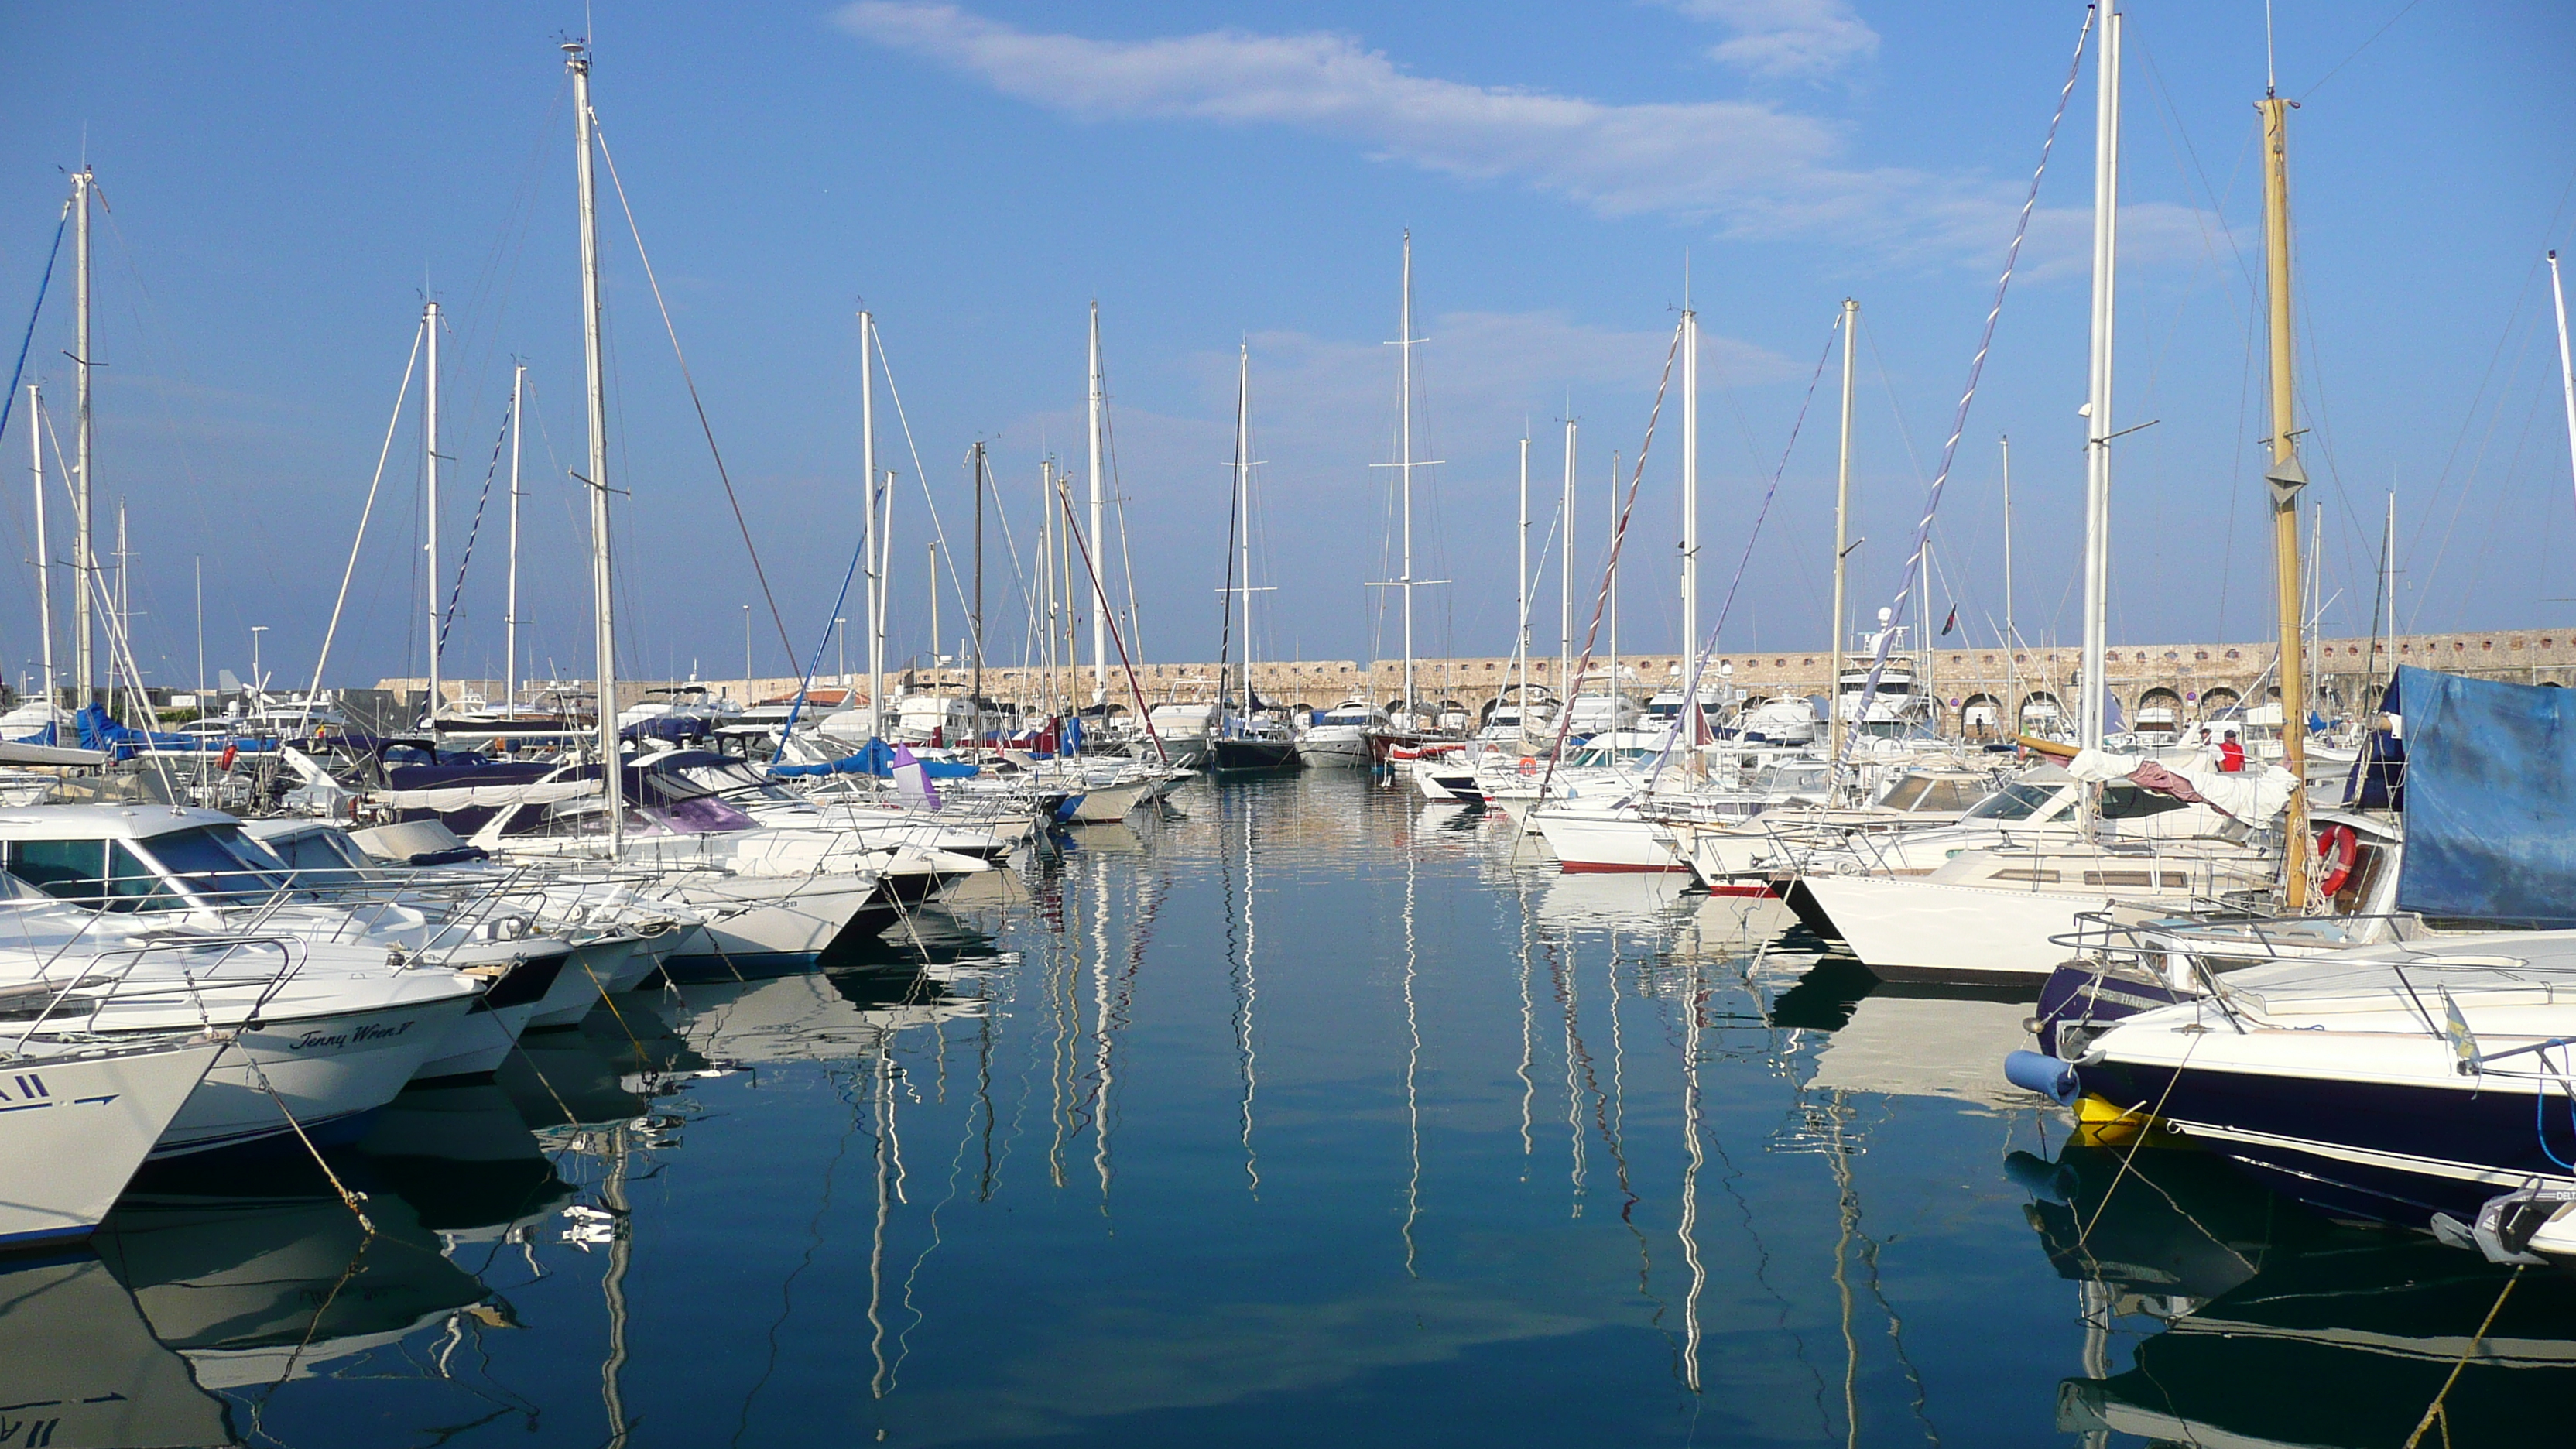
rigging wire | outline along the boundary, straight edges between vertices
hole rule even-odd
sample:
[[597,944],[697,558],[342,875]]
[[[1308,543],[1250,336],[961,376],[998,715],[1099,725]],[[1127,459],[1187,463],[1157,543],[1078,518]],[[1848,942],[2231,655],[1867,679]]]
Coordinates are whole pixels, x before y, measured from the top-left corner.
[[673,321],[640,234],[637,223],[594,109],[592,128],[624,214],[683,379],[727,499],[741,533],[757,581],[791,668],[803,673],[779,604],[767,579],[738,496],[713,433],[711,423],[680,344]]
[[[2081,68],[2081,60],[2097,14],[2088,8],[2064,85],[2021,211],[1995,292],[1942,455],[1940,470],[1927,491],[1923,513],[1891,603],[1890,620],[1903,621],[1937,510],[1955,462],[1956,455],[2030,223],[2048,162]],[[1894,635],[1894,629],[1880,631],[1858,709],[1864,716],[1882,681]],[[1863,731],[1851,731],[1844,737],[1845,754]]]

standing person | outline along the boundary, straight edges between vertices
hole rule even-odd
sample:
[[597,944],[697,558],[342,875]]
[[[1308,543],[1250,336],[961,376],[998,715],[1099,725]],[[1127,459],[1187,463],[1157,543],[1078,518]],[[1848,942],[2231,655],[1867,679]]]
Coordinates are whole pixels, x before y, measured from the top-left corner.
[[2246,764],[2246,754],[2235,729],[2229,729],[2225,733],[2223,742],[2220,747],[2220,772],[2237,773],[2244,771]]

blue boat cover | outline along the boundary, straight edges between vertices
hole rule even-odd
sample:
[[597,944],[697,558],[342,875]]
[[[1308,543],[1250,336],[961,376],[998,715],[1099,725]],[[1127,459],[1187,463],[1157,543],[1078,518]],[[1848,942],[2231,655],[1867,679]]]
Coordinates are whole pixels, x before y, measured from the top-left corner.
[[2502,926],[2576,924],[2576,690],[2495,682],[2408,667],[2398,670],[2406,742],[2403,805],[2405,836],[2396,905],[2399,910]]

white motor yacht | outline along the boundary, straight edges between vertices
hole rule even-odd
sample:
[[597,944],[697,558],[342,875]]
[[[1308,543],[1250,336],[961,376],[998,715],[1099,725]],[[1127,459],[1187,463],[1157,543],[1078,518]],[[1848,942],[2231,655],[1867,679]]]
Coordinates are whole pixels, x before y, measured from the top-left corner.
[[225,1040],[196,1033],[119,1043],[31,1040],[20,1030],[0,1037],[0,1153],[11,1166],[12,1187],[0,1200],[0,1248],[12,1249],[84,1236],[95,1228],[227,1047]]

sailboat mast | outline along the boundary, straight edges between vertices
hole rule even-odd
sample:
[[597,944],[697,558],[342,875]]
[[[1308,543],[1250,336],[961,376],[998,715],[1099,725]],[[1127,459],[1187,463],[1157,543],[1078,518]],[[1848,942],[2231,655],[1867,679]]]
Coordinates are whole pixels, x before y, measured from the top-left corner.
[[1519,442],[1518,487],[1517,567],[1515,600],[1518,707],[1524,735],[1528,724],[1528,658],[1531,641],[1529,622],[1529,438],[1525,435]]
[[[1100,550],[1104,524],[1104,465],[1105,385],[1100,335],[1099,304],[1095,298],[1090,307],[1088,423],[1088,536],[1095,554]],[[1107,620],[1102,590],[1088,591],[1093,674],[1093,706],[1104,706],[1108,687],[1106,630]]]
[[439,465],[440,304],[433,299],[424,304],[424,329],[426,336],[424,411],[422,424],[425,491],[425,536],[428,622],[426,721],[432,731],[443,699],[441,665],[442,643]]
[[[1690,303],[1688,271],[1686,262],[1684,307],[1682,313],[1682,431],[1681,435],[1682,503],[1680,578],[1682,634],[1681,679],[1686,690],[1692,688],[1698,640],[1699,484],[1699,398],[1698,375],[1699,338],[1697,316]],[[1696,698],[1684,702],[1684,715],[1696,712]],[[1615,498],[1618,480],[1614,453],[1612,485]]]
[[1056,624],[1058,607],[1055,546],[1053,458],[1041,460],[1040,533],[1037,558],[1038,592],[1036,631],[1039,637],[1038,657],[1029,662],[1044,670],[1043,701],[1048,712],[1054,714],[1061,662]]
[[2286,909],[2304,911],[2308,898],[2305,772],[2306,718],[2300,602],[2301,565],[2298,512],[2305,476],[2298,459],[2294,406],[2286,136],[2288,101],[2269,92],[2261,105],[2264,126],[2265,198],[2264,212],[2270,347],[2269,368],[2272,464],[2266,475],[2273,509],[2279,636],[2280,725],[2284,767],[2300,782],[2284,815]]
[[2021,721],[2017,699],[2017,672],[2014,652],[2018,646],[2014,607],[2014,576],[2012,550],[2012,516],[2008,434],[1999,434],[1999,449],[2001,457],[2003,519],[2003,558],[2005,693],[2002,716],[1998,721],[1998,729],[2007,736],[2020,733]]
[[2553,249],[2546,254],[2550,271],[2562,376],[2562,392],[2570,449],[2571,474],[2576,474],[2576,363],[2571,363],[2570,337],[2558,253]]
[[1578,424],[1570,416],[1564,423],[1564,463],[1560,515],[1563,525],[1560,546],[1560,627],[1559,710],[1571,711],[1576,687],[1571,675],[1573,660],[1573,588],[1575,525],[1574,506]]
[[2099,749],[2107,724],[2107,533],[2111,483],[2112,379],[2116,267],[2122,14],[2114,8],[2107,14],[2097,54],[2096,178],[2088,399],[2086,523],[2080,710],[2081,744]]
[[72,176],[75,217],[75,330],[76,432],[72,564],[76,585],[73,603],[75,680],[80,706],[90,704],[97,682],[90,586],[94,563],[92,536],[92,496],[94,473],[94,436],[92,394],[92,258],[90,205],[95,186],[94,172],[86,165]]
[[[2395,665],[2396,611],[2395,583],[2396,575],[2394,552],[2395,514],[2395,498],[2393,490],[2387,496],[2383,543],[2383,592],[2386,602],[2386,614],[2383,626],[2386,642],[2386,655],[2392,679]],[[2576,446],[2576,430],[2571,430],[2571,446]]]
[[505,714],[514,714],[517,706],[517,629],[520,622],[518,592],[522,445],[525,364],[516,364],[514,372],[510,410],[511,444],[511,466],[508,520],[508,558],[505,630]]
[[866,515],[863,526],[863,549],[865,556],[865,600],[871,736],[883,735],[885,728],[882,712],[884,632],[882,622],[884,590],[873,416],[872,317],[864,308],[857,313],[861,364],[862,500]]
[[605,809],[611,855],[623,852],[623,779],[619,742],[612,557],[594,164],[594,118],[590,97],[590,54],[582,41],[564,44],[574,89],[580,246],[582,275],[585,378],[591,533],[591,559],[597,687],[596,719]]
[[46,516],[46,496],[42,441],[44,430],[40,383],[31,380],[28,385],[30,451],[34,496],[35,559],[37,568],[42,675],[48,712],[46,718],[47,740],[53,739],[54,711],[58,704],[50,580],[51,572]]
[[1854,340],[1858,313],[1858,301],[1847,297],[1842,304],[1843,347],[1832,594],[1832,617],[1829,627],[1829,675],[1827,687],[1829,757],[1838,763],[1842,759],[1845,727],[1841,702],[1847,612],[1846,567],[1849,545],[1847,535],[1855,382]]
[[972,543],[972,592],[970,622],[971,661],[969,710],[977,717],[977,737],[980,744],[983,701],[984,638],[984,517],[987,486],[985,444],[979,440],[973,446],[973,472],[975,491]]
[[[1233,508],[1239,523],[1235,541],[1238,551],[1237,575],[1241,601],[1238,616],[1242,647],[1238,655],[1243,693],[1243,721],[1248,728],[1254,709],[1253,687],[1250,678],[1252,645],[1251,594],[1249,567],[1249,541],[1250,525],[1248,481],[1249,464],[1248,344],[1239,344],[1238,393],[1238,412],[1234,469],[1236,494]],[[1410,624],[1408,609],[1407,694],[1411,687]]]
[[1413,303],[1410,229],[1403,233],[1402,292],[1400,311],[1400,460],[1402,504],[1402,564],[1399,583],[1402,594],[1403,664],[1403,698],[1409,721],[1418,721],[1419,710],[1416,702],[1412,538],[1412,472],[1413,468],[1412,425],[1411,349],[1413,345]]

